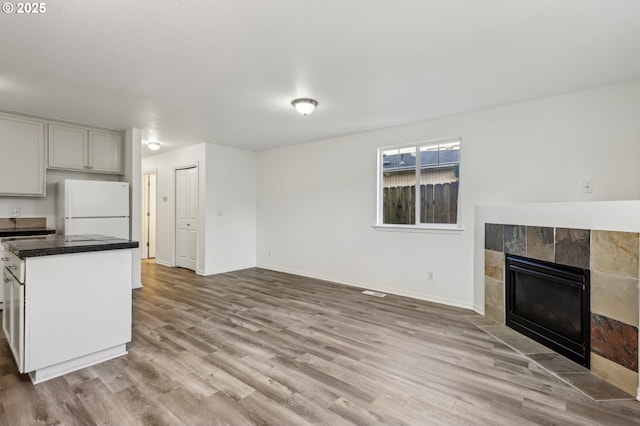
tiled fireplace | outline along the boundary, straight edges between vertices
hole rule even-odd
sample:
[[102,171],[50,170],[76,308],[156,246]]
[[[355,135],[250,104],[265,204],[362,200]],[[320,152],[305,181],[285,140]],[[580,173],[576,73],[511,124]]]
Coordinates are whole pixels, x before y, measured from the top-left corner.
[[635,394],[638,387],[638,297],[640,237],[639,233],[610,231],[485,223],[485,315],[500,323],[505,324],[505,253],[590,270],[590,330],[591,350],[590,357],[591,371],[611,383],[631,394]]

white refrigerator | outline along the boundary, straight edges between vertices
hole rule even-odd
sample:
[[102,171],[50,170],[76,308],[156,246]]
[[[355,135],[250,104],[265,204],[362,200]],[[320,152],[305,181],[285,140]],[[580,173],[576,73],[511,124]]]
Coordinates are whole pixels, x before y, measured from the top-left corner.
[[67,235],[91,235],[96,234],[125,239],[130,239],[129,210],[129,182],[121,182],[78,180],[68,179],[58,183],[57,194],[57,233]]

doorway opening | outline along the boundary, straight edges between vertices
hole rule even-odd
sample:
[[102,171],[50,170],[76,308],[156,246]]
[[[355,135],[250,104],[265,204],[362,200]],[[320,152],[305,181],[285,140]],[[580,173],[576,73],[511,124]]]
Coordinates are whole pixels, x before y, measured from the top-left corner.
[[156,257],[156,204],[157,174],[156,171],[145,173],[143,179],[143,230],[142,228],[143,240],[141,250],[141,255],[142,259],[152,259]]
[[197,244],[198,222],[198,166],[194,166],[175,170],[175,213],[175,233],[176,237],[175,244],[175,252],[176,266],[196,271],[197,265]]

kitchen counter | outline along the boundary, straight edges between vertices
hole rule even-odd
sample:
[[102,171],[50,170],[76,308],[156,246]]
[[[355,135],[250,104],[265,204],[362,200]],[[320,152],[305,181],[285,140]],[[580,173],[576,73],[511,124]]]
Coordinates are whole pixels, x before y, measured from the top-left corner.
[[137,241],[126,240],[102,235],[51,235],[49,236],[37,237],[26,239],[7,239],[3,240],[3,244],[6,250],[14,254],[22,259],[33,257],[46,256],[64,254],[126,249],[138,248],[139,244]]
[[31,228],[16,228],[0,229],[0,238],[20,236],[39,236],[46,235],[55,234],[55,229],[39,227],[35,227]]

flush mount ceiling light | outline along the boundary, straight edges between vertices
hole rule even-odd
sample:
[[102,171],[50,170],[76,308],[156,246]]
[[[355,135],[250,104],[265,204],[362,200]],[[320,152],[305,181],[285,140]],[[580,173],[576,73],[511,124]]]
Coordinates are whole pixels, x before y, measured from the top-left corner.
[[160,143],[158,142],[148,142],[147,144],[149,149],[153,151],[155,151],[159,149],[160,147]]
[[314,111],[318,104],[318,102],[312,99],[306,98],[298,98],[291,102],[292,106],[302,115],[307,115]]

